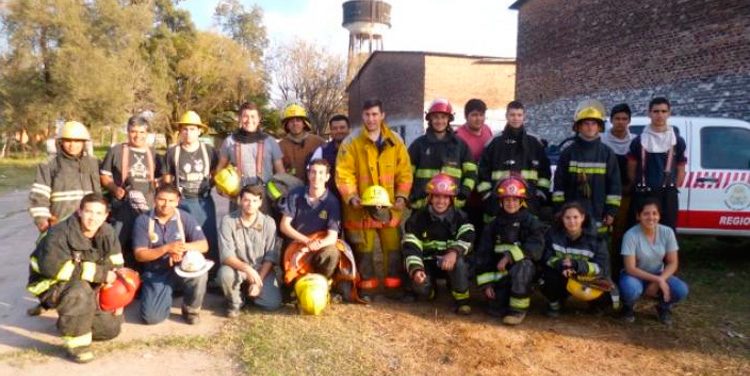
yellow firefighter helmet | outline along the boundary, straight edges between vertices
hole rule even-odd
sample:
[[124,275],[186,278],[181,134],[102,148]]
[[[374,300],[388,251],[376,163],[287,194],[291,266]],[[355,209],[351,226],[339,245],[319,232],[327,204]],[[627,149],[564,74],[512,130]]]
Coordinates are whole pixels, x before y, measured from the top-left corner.
[[90,141],[90,135],[87,128],[81,123],[77,121],[69,121],[64,123],[63,127],[61,128],[60,133],[58,138],[61,139],[79,140]]
[[603,104],[597,100],[585,100],[578,104],[575,112],[573,130],[577,132],[578,124],[582,121],[588,119],[596,120],[600,126],[600,131],[604,132],[604,123],[606,119],[606,112]]
[[234,166],[229,165],[218,172],[214,177],[215,186],[218,191],[230,197],[234,197],[238,195],[241,189],[241,179],[239,174]]
[[372,185],[365,189],[362,195],[362,200],[361,204],[364,206],[384,207],[388,207],[392,206],[387,190],[383,187],[379,185]]
[[208,130],[208,126],[202,123],[200,116],[194,111],[187,111],[180,117],[179,121],[175,123],[178,127],[178,128],[184,125],[193,125],[199,127],[204,133]]
[[328,280],[321,274],[312,273],[302,276],[295,284],[295,293],[298,299],[299,304],[298,306],[301,313],[309,315],[319,315],[325,308],[328,304],[329,298],[329,287]]
[[567,291],[576,299],[582,301],[590,301],[594,300],[598,298],[602,295],[604,291],[595,287],[582,283],[574,278],[569,278],[566,287]]
[[306,110],[301,106],[297,104],[291,104],[285,108],[281,120],[285,130],[289,132],[287,125],[288,120],[294,118],[301,118],[305,124],[306,130],[310,131],[312,130],[308,116]]

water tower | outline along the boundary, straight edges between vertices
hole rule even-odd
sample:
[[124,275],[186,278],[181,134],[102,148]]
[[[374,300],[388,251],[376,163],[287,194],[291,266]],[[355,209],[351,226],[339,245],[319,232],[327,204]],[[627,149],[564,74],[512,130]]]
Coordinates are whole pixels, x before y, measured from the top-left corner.
[[372,52],[383,49],[383,35],[391,26],[390,19],[391,5],[383,1],[371,0],[355,0],[343,2],[343,21],[342,26],[350,31],[349,41],[347,75],[347,82],[349,82],[353,77]]

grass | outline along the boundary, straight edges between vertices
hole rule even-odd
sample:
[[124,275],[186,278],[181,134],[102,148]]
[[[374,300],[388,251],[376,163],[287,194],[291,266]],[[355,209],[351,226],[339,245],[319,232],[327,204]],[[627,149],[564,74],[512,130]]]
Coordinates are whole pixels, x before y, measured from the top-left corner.
[[0,159],[0,192],[5,192],[17,189],[29,189],[34,180],[37,165],[46,159],[41,157],[39,158],[31,158],[27,159],[15,158],[6,158]]

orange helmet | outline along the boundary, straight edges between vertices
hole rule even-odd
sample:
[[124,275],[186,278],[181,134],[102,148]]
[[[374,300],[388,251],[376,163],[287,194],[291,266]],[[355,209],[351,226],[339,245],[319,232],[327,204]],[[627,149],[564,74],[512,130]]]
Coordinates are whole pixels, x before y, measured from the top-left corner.
[[497,189],[496,191],[500,199],[508,197],[513,197],[521,199],[527,199],[527,185],[525,181],[521,178],[516,176],[509,176],[498,182]]
[[425,120],[429,121],[430,115],[434,113],[446,113],[449,117],[449,122],[454,120],[454,116],[452,107],[450,103],[447,99],[438,98],[432,102],[428,111],[425,115]]
[[426,193],[432,195],[444,195],[453,197],[457,195],[458,188],[453,178],[448,175],[443,173],[439,173],[431,178],[431,179],[426,186]]
[[126,306],[133,301],[137,290],[141,283],[138,272],[128,268],[122,268],[116,271],[117,277],[113,283],[103,286],[99,292],[99,304],[102,311],[113,311]]

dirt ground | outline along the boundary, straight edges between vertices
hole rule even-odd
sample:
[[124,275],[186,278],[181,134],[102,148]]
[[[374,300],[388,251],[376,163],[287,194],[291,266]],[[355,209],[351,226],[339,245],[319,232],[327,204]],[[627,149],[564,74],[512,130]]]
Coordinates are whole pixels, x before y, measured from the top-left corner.
[[[229,322],[221,317],[221,298],[209,294],[201,325],[189,327],[179,319],[176,301],[172,318],[158,326],[146,326],[137,322],[133,305],[128,310],[122,336],[96,347],[98,359],[89,365],[76,365],[62,358],[56,333],[54,311],[32,319],[24,313],[34,302],[24,290],[27,274],[27,260],[36,232],[25,210],[27,192],[17,191],[0,195],[0,297],[0,374],[46,375],[63,370],[80,375],[173,375],[294,374],[489,375],[493,374],[522,375],[702,375],[711,374],[750,375],[750,343],[745,323],[750,317],[746,297],[739,302],[740,312],[724,317],[707,317],[706,313],[715,302],[700,297],[710,296],[696,285],[695,295],[675,311],[677,326],[667,329],[655,321],[653,308],[649,303],[638,306],[638,323],[629,326],[611,318],[575,310],[554,321],[543,316],[538,296],[530,315],[520,328],[508,328],[476,308],[472,317],[458,317],[449,310],[446,293],[436,302],[404,304],[382,299],[371,305],[333,305],[321,317],[301,317],[290,306],[276,313],[247,311],[236,321]],[[706,281],[704,289],[725,284],[723,274],[714,281]],[[748,278],[747,272],[731,272],[731,278]],[[218,208],[226,208],[224,201],[217,203]]]

